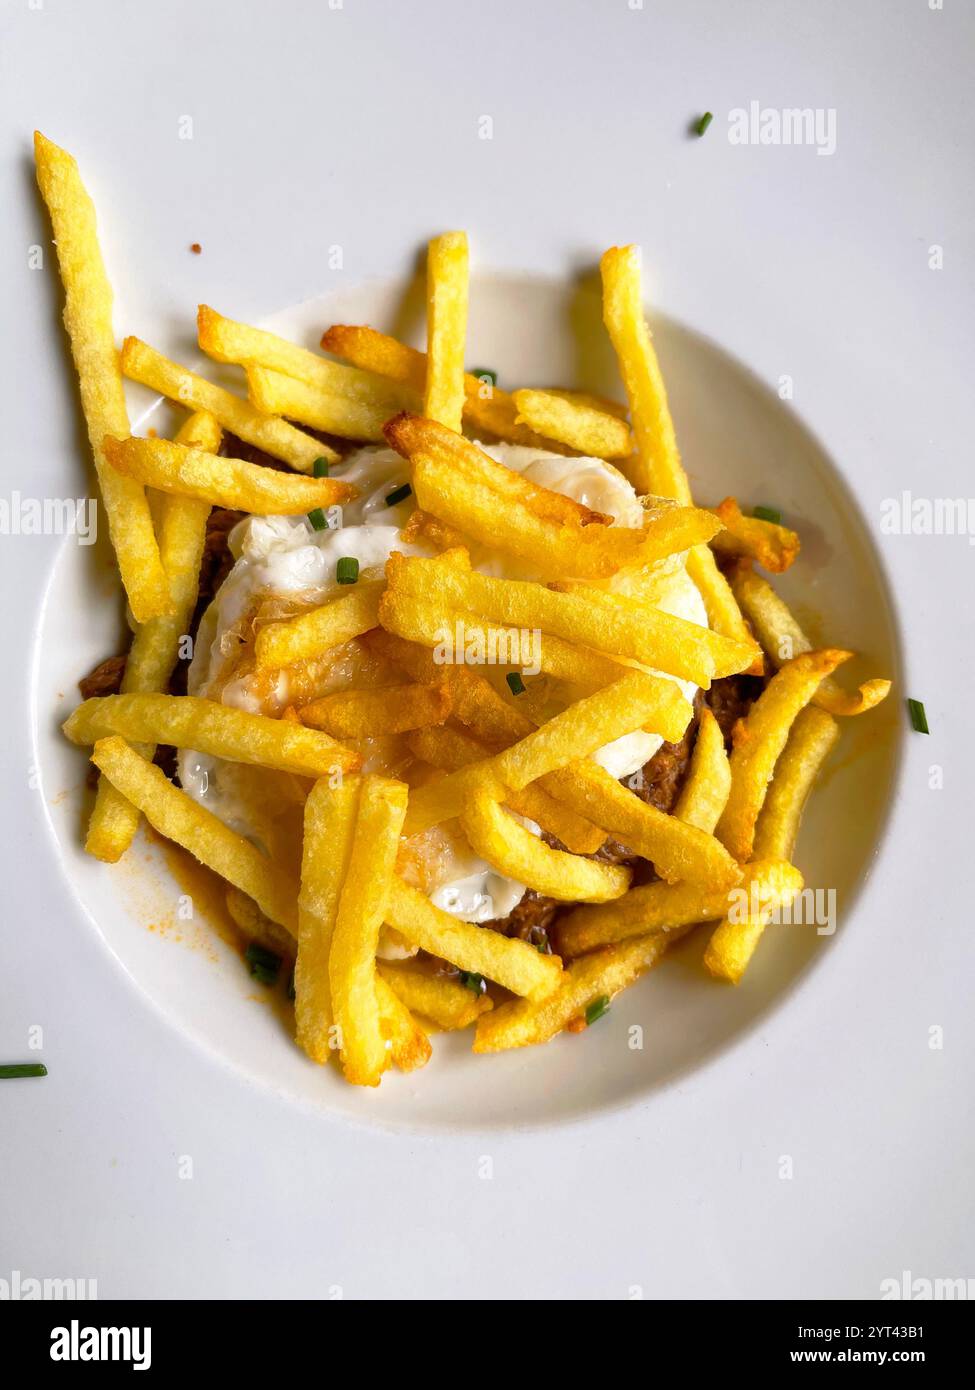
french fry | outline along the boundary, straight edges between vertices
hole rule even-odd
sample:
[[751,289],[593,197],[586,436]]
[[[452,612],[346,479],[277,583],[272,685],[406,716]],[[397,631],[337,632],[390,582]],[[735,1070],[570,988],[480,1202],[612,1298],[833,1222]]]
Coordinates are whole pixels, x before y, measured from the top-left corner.
[[332,361],[265,330],[258,329],[225,317],[206,305],[199,305],[197,321],[199,346],[214,360],[249,367],[261,367],[304,383],[323,395],[359,401],[373,407],[394,403],[387,415],[392,415],[399,409],[418,409],[420,392],[403,388],[385,377]]
[[773,904],[779,885],[790,880],[794,872],[788,864],[755,861],[745,866],[740,884],[722,888],[706,884],[653,882],[635,887],[615,901],[603,904],[577,906],[558,921],[556,939],[560,954],[568,960],[613,943],[651,934],[669,934],[700,922],[717,921],[734,911],[739,915],[749,908],[760,910],[767,904]]
[[380,623],[394,631],[397,596],[449,604],[462,611],[473,611],[492,622],[546,632],[618,657],[628,658],[707,688],[713,679],[741,671],[752,663],[754,647],[729,640],[706,629],[621,596],[592,591],[585,594],[558,592],[530,582],[494,579],[475,572],[464,572],[448,562],[449,552],[433,559],[406,558],[394,552],[387,565],[387,591],[380,605]]
[[615,417],[616,419],[626,422],[629,417],[628,405],[600,394],[582,390],[569,389],[557,386],[548,386],[543,389],[547,395],[558,397]]
[[254,365],[246,368],[249,400],[258,410],[267,415],[279,416],[323,432],[354,440],[384,443],[383,424],[401,408],[399,402],[388,399],[372,400],[326,393],[307,382],[264,367]]
[[[812,650],[812,644],[785,603],[766,580],[756,574],[747,562],[741,562],[732,570],[731,581],[736,598],[752,625],[772,665],[778,667],[793,657]],[[885,678],[874,678],[860,685],[858,692],[850,693],[831,677],[826,677],[813,698],[813,703],[836,716],[854,716],[867,712],[885,699],[892,683]]]
[[250,896],[270,919],[285,927],[294,936],[297,932],[297,885],[248,841],[166,779],[161,769],[143,759],[121,736],[100,738],[91,754],[92,762],[130,802],[139,809],[156,831],[186,848],[195,858]]
[[374,983],[382,1035],[388,1043],[392,1062],[400,1071],[409,1072],[422,1068],[430,1059],[432,1048],[425,1030],[382,975],[377,973]]
[[[607,838],[604,831],[572,810],[543,789],[540,784],[527,786],[522,792],[508,792],[504,803],[518,814],[539,824],[542,829],[554,836],[571,852],[577,854],[591,854],[596,852]],[[462,731],[446,726],[421,729],[409,734],[408,745],[415,756],[437,768],[452,771],[491,756],[492,748]]]
[[713,554],[707,545],[700,544],[689,550],[687,558],[687,573],[694,582],[704,602],[709,624],[713,631],[738,644],[751,647],[753,652],[752,660],[746,671],[751,674],[762,674],[764,668],[762,655],[743,616],[727,579],[718,568]]
[[487,993],[476,993],[454,979],[441,975],[437,975],[413,961],[391,962],[380,960],[377,965],[380,976],[411,1013],[429,1021],[438,1028],[448,1031],[460,1030],[471,1026],[480,1015],[493,1007],[493,1002]]
[[757,822],[753,850],[755,858],[791,860],[805,802],[823,763],[839,737],[839,726],[830,714],[811,703],[797,716],[784,749],[775,766],[774,775]]
[[735,497],[727,497],[713,510],[725,527],[712,538],[711,545],[716,552],[723,556],[751,558],[769,572],[783,572],[791,566],[799,555],[800,539],[795,531],[765,519],[744,515]]
[[359,764],[357,755],[322,732],[281,720],[251,713],[201,697],[146,693],[134,693],[92,698],[79,705],[62,727],[68,739],[77,744],[91,744],[110,735],[119,735],[134,742],[196,749],[214,756],[312,777],[331,775],[350,770]]
[[295,994],[296,1042],[312,1059],[324,1065],[336,1043],[335,1020],[332,1008],[329,963],[341,892],[350,864],[360,789],[360,778],[350,775],[335,786],[325,777],[316,782],[305,804],[302,846],[301,880],[298,900],[297,933],[298,945],[294,979]]
[[389,444],[412,463],[424,458],[442,464],[449,473],[463,478],[470,486],[483,485],[506,504],[521,504],[540,519],[581,526],[610,521],[609,517],[562,494],[533,483],[514,470],[499,463],[474,444],[434,420],[404,412],[387,422],[384,432]]
[[627,987],[661,959],[671,939],[661,933],[605,948],[572,963],[563,973],[558,989],[541,1002],[520,999],[507,1002],[478,1019],[473,1046],[474,1053],[485,1053],[547,1042],[574,1020],[583,1017],[588,1006],[603,997],[611,998]]
[[728,888],[741,878],[740,868],[722,844],[713,835],[671,815],[667,815],[645,802],[593,761],[582,761],[572,765],[573,781],[562,793],[572,809],[594,821],[634,852],[650,860],[662,878],[671,882],[683,880]]
[[460,433],[464,400],[464,362],[467,326],[469,263],[467,236],[462,232],[449,232],[432,239],[428,247],[427,270],[427,370],[424,391],[424,415]]
[[328,478],[309,478],[253,464],[243,460],[222,457],[160,439],[129,438],[124,440],[105,439],[106,458],[117,471],[166,492],[199,499],[216,506],[240,510],[259,515],[298,515],[346,501],[356,493],[350,485]]
[[601,259],[604,322],[616,353],[630,408],[639,453],[631,466],[631,479],[638,492],[673,498],[686,506],[692,505],[691,491],[681,462],[663,378],[643,310],[639,249],[634,246],[610,248]]
[[[177,660],[180,639],[188,630],[198,595],[200,566],[205,540],[209,503],[167,495],[161,501],[159,531],[160,554],[171,593],[170,612],[151,619],[139,627],[132,641],[121,685],[121,693],[165,691]],[[117,862],[130,845],[138,827],[139,813],[106,780],[100,780],[86,839],[86,851],[104,862]],[[214,418],[204,413],[196,413],[185,422],[177,437],[179,443],[214,452],[220,447],[221,429]],[[156,752],[153,746],[143,750],[150,760]]]
[[329,977],[333,1012],[340,1031],[342,1066],[348,1081],[362,1085],[377,1086],[388,1061],[377,996],[376,950],[390,895],[397,849],[407,802],[407,787],[399,781],[371,774],[362,779],[349,864],[340,895],[329,955]]
[[292,619],[268,624],[258,632],[255,647],[255,659],[258,670],[283,667],[318,656],[329,649],[343,644],[377,626],[382,584],[361,582],[352,587],[343,595]]
[[797,869],[785,862],[765,861],[760,870],[758,864],[754,865],[756,889],[745,904],[739,904],[713,931],[704,954],[704,964],[713,976],[738,984],[774,911],[788,905],[803,889],[803,878]]
[[513,819],[489,793],[479,789],[474,790],[460,817],[461,825],[473,849],[499,872],[543,894],[562,901],[601,902],[621,896],[629,886],[631,875],[628,869],[552,849]]
[[362,739],[382,734],[393,734],[444,723],[451,713],[450,691],[443,685],[412,684],[377,689],[336,691],[301,707],[299,713],[302,723],[312,728],[322,730],[338,738]]
[[[421,394],[424,389],[427,367],[425,354],[371,328],[363,326],[334,325],[321,338],[321,347],[356,365],[400,383]],[[512,395],[467,372],[464,377],[464,416],[469,425],[479,433],[483,432],[504,441],[559,452],[559,447],[516,422],[517,412]]]
[[786,663],[772,678],[743,721],[730,758],[731,788],[726,806],[716,829],[717,836],[737,859],[743,861],[751,857],[756,822],[777,762],[796,717],[814,695],[821,680],[852,654],[836,649],[825,649],[819,652],[808,652]]
[[[723,735],[711,710],[705,707],[701,710],[696,737],[684,783],[673,811],[673,817],[712,835],[727,802],[731,784],[731,773]],[[780,856],[762,856],[790,858],[787,854]]]
[[466,972],[479,974],[516,994],[541,999],[556,988],[561,972],[559,957],[542,955],[527,943],[461,920],[437,907],[422,893],[394,876],[385,920],[413,944]]
[[122,373],[193,411],[204,410],[213,415],[226,430],[303,473],[310,474],[316,459],[323,457],[332,462],[338,461],[339,455],[328,446],[290,425],[286,421],[265,415],[247,401],[174,362],[135,336],[124,340],[120,361]]
[[627,459],[633,451],[633,439],[628,425],[617,416],[608,413],[580,399],[540,390],[522,389],[513,393],[519,421],[538,433],[565,444],[584,455],[604,459]]
[[144,488],[137,480],[121,476],[107,464],[103,450],[105,435],[128,435],[129,423],[112,324],[112,294],[98,242],[95,208],[82,182],[75,159],[36,131],[34,139],[38,187],[49,212],[65,295],[64,320],[78,377],[81,400],[111,542],[129,604],[139,624],[166,612],[171,600]]

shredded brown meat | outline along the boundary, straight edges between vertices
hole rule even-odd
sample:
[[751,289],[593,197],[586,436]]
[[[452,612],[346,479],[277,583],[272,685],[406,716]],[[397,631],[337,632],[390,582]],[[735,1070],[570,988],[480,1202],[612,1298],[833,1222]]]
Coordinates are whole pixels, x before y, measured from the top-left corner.
[[78,687],[83,699],[105,696],[118,693],[124,673],[127,659],[126,654],[106,658],[101,662],[87,675],[78,681]]

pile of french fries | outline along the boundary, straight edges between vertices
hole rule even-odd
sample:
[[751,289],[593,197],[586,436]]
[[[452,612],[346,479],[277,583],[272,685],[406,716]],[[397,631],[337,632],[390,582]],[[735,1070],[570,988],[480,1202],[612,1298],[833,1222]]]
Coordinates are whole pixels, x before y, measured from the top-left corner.
[[[832,674],[850,652],[814,649],[758,567],[775,574],[795,562],[800,538],[785,526],[744,514],[733,497],[712,510],[694,505],[643,306],[637,249],[611,248],[601,260],[605,324],[618,358],[629,409],[588,394],[557,389],[507,391],[465,370],[469,246],[463,232],[436,237],[428,249],[428,339],[424,354],[366,326],[332,326],[321,339],[330,358],[199,307],[198,344],[214,360],[243,368],[247,396],[221,388],[131,336],[116,351],[111,292],[97,241],[94,210],[72,157],[37,134],[37,175],[50,214],[65,293],[65,317],[108,526],[135,629],[120,694],[85,700],[63,725],[68,739],[87,748],[101,778],[85,847],[102,861],[117,862],[131,843],[141,817],[228,882],[228,906],[245,936],[294,962],[296,1041],[319,1064],[336,1056],[348,1081],[374,1087],[390,1064],[409,1071],[429,1060],[432,1032],[472,1028],[476,1053],[546,1042],[564,1029],[578,1031],[695,925],[712,922],[703,963],[714,978],[740,982],[767,924],[804,886],[792,859],[803,803],[839,733],[837,718],[865,713],[888,694],[886,679],[848,690]],[[256,677],[290,673],[293,700],[279,717],[246,712],[213,698],[166,693],[194,609],[209,508],[291,517],[342,504],[356,491],[328,472],[340,455],[307,429],[362,443],[385,442],[408,461],[415,509],[384,572],[256,628],[247,658]],[[499,873],[567,906],[557,926],[558,955],[446,913],[423,888],[423,845],[437,829],[458,837]],[[688,772],[672,815],[657,810],[604,770],[592,755],[638,729],[677,743],[696,717],[677,680],[707,688],[741,672],[768,677],[728,749],[710,709],[700,711]],[[271,828],[260,849],[190,797],[152,762],[157,745],[196,750],[231,762],[288,802],[303,829],[289,838]],[[643,526],[629,527],[506,469],[468,436],[614,461],[648,502]],[[550,688],[572,693],[553,714],[527,698],[525,682],[434,659],[438,642],[458,624],[487,641],[539,633],[539,669]],[[130,436],[122,376],[154,388],[189,413],[174,441]],[[396,678],[323,692],[315,674],[354,645]],[[708,628],[660,611],[658,587],[683,564],[705,603]],[[471,565],[472,549],[530,563],[537,581],[492,578]],[[609,838],[652,863],[657,877],[634,887],[630,868],[598,853]],[[363,772],[363,741],[397,739],[397,770]],[[218,453],[226,431],[286,465],[274,469]],[[378,959],[381,932],[406,944],[405,960]],[[732,891],[748,890],[748,913],[731,912]]]

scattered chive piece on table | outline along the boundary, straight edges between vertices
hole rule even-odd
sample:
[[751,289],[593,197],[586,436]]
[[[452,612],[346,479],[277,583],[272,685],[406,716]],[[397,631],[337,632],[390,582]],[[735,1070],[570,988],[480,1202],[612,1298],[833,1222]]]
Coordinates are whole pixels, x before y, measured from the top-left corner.
[[307,514],[308,519],[312,526],[317,532],[328,528],[328,522],[326,517],[322,508],[316,508]]
[[923,703],[913,699],[907,698],[907,705],[912,727],[914,731],[925,734],[929,734],[929,728]]
[[35,1078],[43,1077],[48,1074],[46,1066],[41,1063],[28,1063],[26,1064],[12,1064],[0,1065],[0,1079]]
[[590,1026],[609,1011],[610,1001],[608,995],[601,995],[590,1002],[585,1011],[585,1020],[586,1026]]
[[250,968],[250,975],[261,983],[267,985],[273,985],[277,980],[282,961],[280,956],[255,942],[250,942],[247,947],[245,953],[245,958]]
[[412,486],[408,483],[404,483],[387,495],[385,502],[388,507],[393,506],[404,500],[412,494]]
[[507,673],[506,680],[509,688],[514,695],[519,695],[525,692],[526,688],[525,684],[520,674],[516,672]]
[[336,570],[336,579],[339,584],[347,585],[356,583],[359,575],[359,561],[354,557],[342,557],[337,561]]
[[479,995],[486,991],[486,985],[483,977],[480,973],[460,971],[459,976],[459,982],[474,993]]
[[475,368],[471,374],[481,381],[491,385],[492,387],[497,385],[498,374],[495,370],[484,368]]
[[329,465],[328,460],[324,457],[319,457],[313,461],[313,477],[320,478],[329,476]]
[[780,525],[782,520],[782,514],[780,510],[762,505],[753,507],[753,516],[758,519]]
[[713,114],[709,111],[703,114],[696,123],[695,129],[698,136],[703,136],[711,123],[713,119]]

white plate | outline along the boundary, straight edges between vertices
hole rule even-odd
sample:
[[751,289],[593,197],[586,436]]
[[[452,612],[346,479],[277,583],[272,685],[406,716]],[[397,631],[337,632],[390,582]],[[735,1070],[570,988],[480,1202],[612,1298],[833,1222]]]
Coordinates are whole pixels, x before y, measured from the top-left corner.
[[[799,856],[811,884],[837,889],[840,928],[834,938],[782,927],[736,992],[700,980],[695,942],[633,991],[591,1033],[506,1057],[474,1059],[441,1045],[427,1070],[362,1097],[304,1063],[229,954],[191,925],[180,943],[141,924],[172,907],[171,890],[145,850],[116,872],[86,863],[77,850],[79,760],[52,733],[79,671],[115,645],[109,581],[57,537],[1,537],[8,730],[3,841],[6,923],[0,987],[0,1051],[19,1060],[40,1040],[49,1078],[5,1085],[0,1271],[95,1277],[108,1294],[423,1297],[876,1294],[885,1277],[972,1273],[965,1193],[971,1162],[971,935],[965,929],[972,751],[965,700],[973,633],[967,538],[881,535],[881,502],[902,492],[944,498],[969,493],[963,378],[970,321],[971,206],[962,160],[972,134],[964,60],[972,16],[917,4],[808,7],[609,5],[493,6],[489,25],[479,5],[299,7],[272,26],[257,4],[125,8],[114,1],[79,14],[48,6],[8,14],[5,50],[19,54],[3,93],[16,118],[4,199],[12,245],[48,244],[25,164],[33,124],[76,151],[97,203],[118,300],[116,323],[187,359],[196,300],[254,319],[320,290],[319,299],[282,319],[313,342],[321,319],[368,316],[408,333],[418,325],[416,294],[394,321],[416,250],[433,229],[468,225],[478,264],[469,360],[500,368],[503,383],[564,379],[606,386],[604,340],[593,360],[564,332],[577,275],[611,240],[642,240],[683,450],[700,496],[780,505],[807,541],[785,592],[823,615],[822,635],[865,651],[860,675],[889,671],[898,681],[896,704],[851,729],[804,827]],[[54,279],[9,264],[3,379],[19,381],[4,423],[8,486],[39,497],[80,491],[74,404],[57,328]],[[729,145],[726,112],[750,101],[837,109],[837,152]],[[932,737],[906,733],[904,695],[925,699]],[[683,135],[697,100],[717,113],[704,141]],[[928,269],[931,244],[945,244],[945,270]],[[645,1026],[643,1051],[626,1046],[631,1022]],[[477,140],[482,114],[493,113],[494,140]],[[344,270],[327,268],[331,246],[343,246]]]

